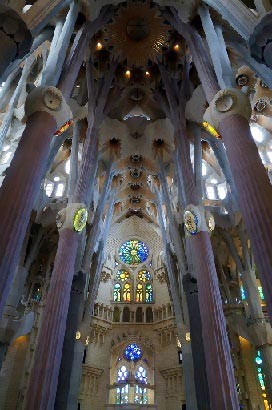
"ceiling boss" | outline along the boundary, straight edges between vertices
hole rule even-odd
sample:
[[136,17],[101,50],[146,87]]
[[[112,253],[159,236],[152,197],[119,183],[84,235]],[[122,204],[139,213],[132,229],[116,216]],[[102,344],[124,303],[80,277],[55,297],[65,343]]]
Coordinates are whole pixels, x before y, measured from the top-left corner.
[[128,66],[146,66],[148,60],[155,61],[157,56],[161,52],[161,48],[167,43],[169,27],[163,23],[163,19],[159,15],[157,6],[151,7],[151,5],[147,3],[130,3],[120,9],[113,22],[113,23],[109,25],[108,34],[109,44],[115,48],[116,53],[127,59]]

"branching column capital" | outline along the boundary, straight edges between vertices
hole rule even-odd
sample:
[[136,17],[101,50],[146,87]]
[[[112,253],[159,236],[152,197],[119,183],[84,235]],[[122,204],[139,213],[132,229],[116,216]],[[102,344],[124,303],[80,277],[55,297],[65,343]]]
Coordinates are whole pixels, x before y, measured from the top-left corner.
[[61,210],[58,214],[56,219],[56,223],[59,230],[60,231],[67,228],[78,233],[81,233],[86,225],[88,216],[86,205],[83,203],[69,203],[67,207]]
[[228,89],[221,90],[215,95],[206,111],[204,115],[203,120],[209,124],[217,130],[219,130],[221,122],[227,117],[234,115],[239,115],[249,120],[251,115],[251,111],[252,111],[249,99],[242,91],[232,88]]
[[58,88],[51,86],[46,86],[44,87],[36,87],[28,96],[26,100],[25,107],[25,113],[27,118],[33,114],[37,112],[46,112],[52,116],[55,120],[59,129],[65,124],[70,121],[73,117],[71,110],[61,92]]

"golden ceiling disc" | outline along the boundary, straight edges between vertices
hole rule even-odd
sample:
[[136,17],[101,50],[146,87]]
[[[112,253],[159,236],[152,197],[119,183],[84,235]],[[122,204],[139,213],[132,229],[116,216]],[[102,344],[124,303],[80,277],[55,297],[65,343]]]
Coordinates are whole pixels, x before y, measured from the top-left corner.
[[136,67],[146,66],[148,59],[155,61],[158,54],[160,54],[162,46],[166,45],[168,38],[168,26],[163,23],[163,19],[158,14],[158,7],[150,7],[150,4],[144,3],[129,3],[126,7],[122,7],[115,18],[113,23],[110,24],[108,28],[108,35],[109,45],[114,47],[116,53],[127,59],[128,66],[138,66]]

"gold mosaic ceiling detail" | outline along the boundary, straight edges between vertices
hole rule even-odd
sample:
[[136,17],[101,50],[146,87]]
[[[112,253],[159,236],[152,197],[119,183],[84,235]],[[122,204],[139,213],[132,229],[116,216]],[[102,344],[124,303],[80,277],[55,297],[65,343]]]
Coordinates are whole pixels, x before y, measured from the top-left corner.
[[148,59],[152,61],[156,61],[156,57],[161,51],[161,47],[166,44],[168,37],[168,32],[169,28],[163,23],[163,19],[158,14],[158,8],[156,7],[151,8],[149,3],[130,3],[125,8],[121,8],[113,23],[109,25],[108,32],[109,45],[113,46],[116,53],[127,59],[128,66],[146,66]]

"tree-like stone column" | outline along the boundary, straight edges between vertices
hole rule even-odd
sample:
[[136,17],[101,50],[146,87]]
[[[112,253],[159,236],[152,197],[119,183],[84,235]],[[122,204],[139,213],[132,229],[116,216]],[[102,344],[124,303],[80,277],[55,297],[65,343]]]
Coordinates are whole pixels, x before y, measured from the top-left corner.
[[58,384],[57,393],[55,403],[55,408],[59,410],[67,408],[70,386],[70,382],[73,363],[76,338],[76,333],[78,330],[78,324],[82,317],[84,301],[84,295],[85,275],[79,271],[78,275],[74,275],[71,291],[70,301],[68,313],[66,330],[62,352],[62,356]]
[[266,299],[266,303],[270,318],[272,321],[272,285],[271,281],[272,269],[272,240],[271,235],[272,215],[272,187],[270,183],[269,178],[260,158],[257,147],[251,134],[248,120],[251,113],[251,109],[250,104],[246,96],[240,91],[233,89],[218,92],[206,112],[204,118],[216,128],[222,136],[238,194],[238,204],[242,214],[251,241],[252,247]]
[[[78,245],[78,233],[82,232],[86,223],[88,207],[85,203],[90,185],[91,174],[93,170],[92,163],[97,153],[98,140],[98,128],[105,116],[104,111],[117,62],[113,62],[105,77],[103,86],[100,90],[96,105],[94,95],[95,91],[92,87],[91,75],[92,65],[88,62],[88,90],[89,102],[88,127],[80,171],[72,201],[58,215],[57,224],[60,230],[59,242],[48,296],[48,300],[43,317],[35,355],[35,359],[31,373],[24,405],[26,410],[47,409],[53,409],[57,386],[57,382],[61,360],[61,352],[63,344],[72,282]],[[93,178],[92,185],[95,182]]]
[[27,121],[26,126],[11,164],[7,171],[0,193],[1,232],[0,247],[0,317],[2,314],[3,310],[16,267],[18,263],[20,251],[24,238],[35,198],[39,189],[46,165],[46,161],[50,148],[50,144],[56,130],[72,116],[70,110],[58,89],[54,87],[38,87],[28,96],[25,109],[27,117]]
[[[195,231],[190,234],[190,243],[193,255],[194,267],[194,273],[198,282],[199,307],[201,315],[203,340],[206,360],[206,367],[210,398],[210,406],[212,410],[239,410],[239,405],[235,379],[226,327],[213,252],[203,208],[198,201],[190,155],[189,141],[186,132],[186,125],[184,109],[186,102],[186,86],[189,74],[189,63],[184,66],[182,89],[178,89],[178,85],[170,78],[164,66],[159,65],[169,104],[172,121],[175,127],[176,135],[176,147],[178,158],[177,164],[179,168],[180,182],[183,187],[184,201],[187,206],[186,210],[193,221],[194,217]],[[200,54],[197,58],[197,52],[194,48],[194,54],[202,70],[201,74],[204,81],[207,75],[209,80],[206,84],[206,89],[210,97],[217,87],[215,77],[211,66],[206,67],[202,58],[202,44],[200,41],[198,50]]]

